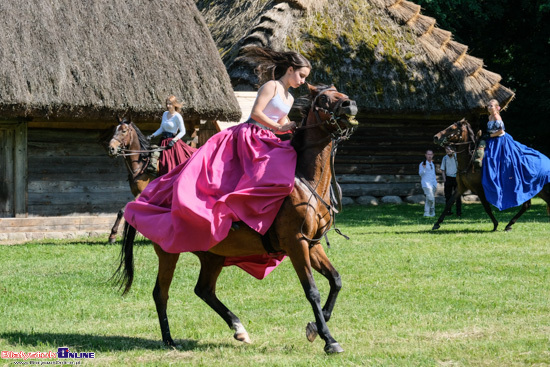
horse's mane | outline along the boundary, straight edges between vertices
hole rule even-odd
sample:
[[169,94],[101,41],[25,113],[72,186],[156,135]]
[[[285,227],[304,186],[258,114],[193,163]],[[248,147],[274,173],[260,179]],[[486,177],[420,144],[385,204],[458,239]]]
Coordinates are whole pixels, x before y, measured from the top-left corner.
[[[131,120],[129,123],[131,127],[133,127],[137,135],[141,150],[150,150],[150,143],[146,137],[140,130]],[[151,153],[140,153],[140,155],[142,159],[146,159],[150,154]]]
[[[313,101],[311,94],[310,94],[306,96],[303,96],[297,99],[296,104],[299,107],[301,116],[302,116],[302,120],[301,124],[303,125],[304,124],[312,105]],[[314,87],[319,91],[319,93],[323,91],[332,87],[334,86],[330,85],[318,85]]]
[[462,119],[461,122],[466,128],[468,133],[469,139],[473,142],[475,142],[476,141],[474,132],[469,123],[466,119]]

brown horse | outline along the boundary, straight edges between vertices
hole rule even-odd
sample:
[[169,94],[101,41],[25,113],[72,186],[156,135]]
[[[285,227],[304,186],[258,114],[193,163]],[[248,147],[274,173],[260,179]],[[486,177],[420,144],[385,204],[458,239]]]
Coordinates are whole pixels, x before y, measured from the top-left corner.
[[[452,146],[456,152],[458,164],[457,179],[457,189],[455,193],[446,204],[445,208],[432,229],[435,230],[439,228],[445,217],[445,213],[449,211],[453,204],[466,190],[470,190],[478,196],[486,212],[489,216],[494,226],[493,231],[497,231],[498,222],[494,216],[490,205],[486,198],[482,183],[482,170],[473,166],[473,156],[477,143],[476,138],[470,125],[467,120],[462,119],[436,134],[434,137],[434,143],[443,146]],[[513,225],[526,210],[530,208],[531,204],[531,199],[522,204],[520,210],[510,221],[505,228],[505,231],[510,231]],[[550,184],[547,184],[537,196],[541,197],[547,204],[547,210],[550,215]]]
[[[341,285],[340,276],[328,259],[319,241],[331,227],[335,210],[330,203],[332,155],[339,141],[349,138],[357,123],[354,119],[357,109],[355,102],[332,87],[310,87],[312,105],[308,107],[303,126],[299,127],[292,141],[298,153],[294,191],[285,199],[271,228],[263,237],[242,223],[238,229],[230,232],[226,238],[206,252],[193,252],[200,259],[201,269],[194,292],[219,314],[234,332],[234,339],[245,342],[251,342],[248,334],[237,316],[230,311],[217,297],[215,292],[217,279],[223,268],[225,257],[256,255],[277,252],[285,253],[290,259],[301,283],[307,299],[313,308],[316,323],[309,323],[306,328],[308,341],[313,341],[318,334],[325,342],[325,353],[335,353],[344,351],[330,333],[326,323],[331,316]],[[157,278],[153,292],[163,341],[166,345],[173,346],[174,342],[171,336],[166,312],[169,289],[179,255],[165,252],[159,245],[153,244],[160,263]],[[115,273],[125,294],[130,288],[133,280],[133,243],[136,230],[126,222],[119,267]],[[325,276],[331,286],[325,306],[321,307],[321,298],[313,277],[312,268]],[[264,245],[267,237],[270,246]]]
[[[109,156],[114,157],[123,156],[128,170],[128,179],[131,191],[134,197],[138,196],[152,180],[158,176],[158,168],[152,157],[151,153],[161,149],[151,149],[149,142],[136,125],[132,122],[124,118],[119,118],[119,124],[116,128],[108,146],[108,152]],[[114,244],[116,237],[120,223],[124,213],[124,208],[117,213],[117,218],[111,230],[109,237],[109,242]]]

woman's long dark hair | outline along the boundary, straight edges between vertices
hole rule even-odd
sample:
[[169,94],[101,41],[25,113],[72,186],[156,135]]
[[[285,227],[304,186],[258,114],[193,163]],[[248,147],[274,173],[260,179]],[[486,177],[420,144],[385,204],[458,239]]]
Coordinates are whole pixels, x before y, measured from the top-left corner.
[[260,83],[262,84],[270,80],[275,80],[281,78],[286,72],[289,67],[297,69],[304,67],[311,68],[310,62],[302,55],[294,51],[281,52],[272,50],[273,49],[258,47],[248,47],[242,51],[244,56],[258,63],[256,70]]

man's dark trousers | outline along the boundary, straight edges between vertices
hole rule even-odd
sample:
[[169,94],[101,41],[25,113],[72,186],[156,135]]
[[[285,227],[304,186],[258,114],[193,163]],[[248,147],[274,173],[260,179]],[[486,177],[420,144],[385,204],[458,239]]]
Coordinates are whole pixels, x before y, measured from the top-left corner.
[[[457,184],[456,177],[454,177],[446,176],[446,180],[444,186],[444,192],[446,201],[447,203],[457,189]],[[456,202],[456,206],[457,216],[461,216],[461,197],[459,197]],[[451,214],[450,209],[449,207],[449,212],[445,214]]]

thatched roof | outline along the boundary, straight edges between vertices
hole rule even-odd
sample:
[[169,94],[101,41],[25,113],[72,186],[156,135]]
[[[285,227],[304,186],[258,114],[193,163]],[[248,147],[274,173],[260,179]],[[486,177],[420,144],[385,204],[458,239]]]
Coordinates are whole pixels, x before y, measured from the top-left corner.
[[14,0],[1,0],[0,10],[0,119],[21,118],[59,120],[112,120],[114,114],[130,112],[136,121],[160,120],[159,111],[165,110],[164,99],[172,93],[183,101],[183,114],[189,117],[238,120],[240,113],[226,70],[201,14],[192,0],[155,1],[145,0],[77,1],[67,0],[32,0],[25,2]]
[[454,41],[450,32],[438,28],[434,19],[421,14],[419,5],[403,0],[352,0],[335,2],[323,0],[315,1],[308,0],[276,1],[238,0],[232,1],[216,0],[198,1],[197,4],[208,24],[236,89],[249,89],[258,82],[253,72],[254,65],[239,55],[242,48],[251,45],[267,46],[276,49],[291,49],[301,51],[314,65],[308,81],[315,83],[334,83],[336,87],[356,99],[361,110],[368,113],[421,114],[431,113],[436,114],[481,113],[489,99],[495,98],[505,107],[513,98],[515,93],[500,84],[501,76],[485,69],[482,60],[467,54],[468,47]]

